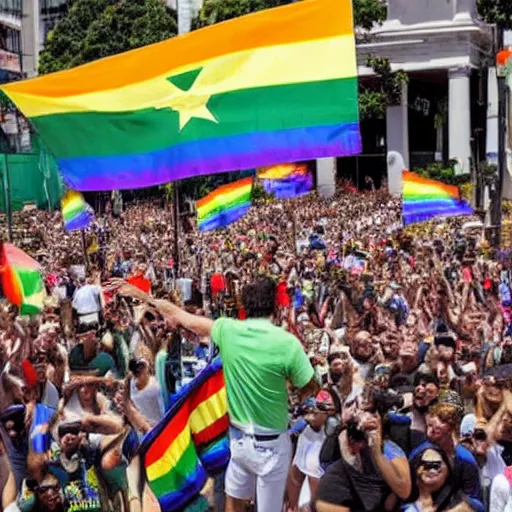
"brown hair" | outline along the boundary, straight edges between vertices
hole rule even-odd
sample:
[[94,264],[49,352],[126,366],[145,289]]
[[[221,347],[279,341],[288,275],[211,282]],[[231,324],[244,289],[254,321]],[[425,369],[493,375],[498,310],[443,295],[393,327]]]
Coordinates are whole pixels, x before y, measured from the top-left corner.
[[437,416],[442,422],[450,425],[451,429],[455,432],[457,432],[460,424],[460,416],[458,412],[458,408],[454,404],[446,403],[437,403],[430,407],[428,412],[428,416]]

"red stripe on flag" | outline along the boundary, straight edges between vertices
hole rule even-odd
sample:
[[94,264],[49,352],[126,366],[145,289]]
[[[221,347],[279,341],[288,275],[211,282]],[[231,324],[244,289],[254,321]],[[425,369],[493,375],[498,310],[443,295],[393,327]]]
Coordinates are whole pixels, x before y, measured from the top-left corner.
[[226,414],[211,425],[196,434],[193,435],[194,442],[196,446],[209,443],[210,442],[218,437],[228,429],[229,425],[229,419],[227,414]]
[[158,436],[154,439],[145,456],[145,466],[148,467],[160,459],[175,440],[183,431],[186,428],[188,428],[189,412],[188,399],[180,409],[176,415],[169,422]]
[[191,414],[198,406],[209,398],[214,395],[225,386],[223,373],[221,370],[206,381],[197,391],[194,395],[190,402],[190,410]]

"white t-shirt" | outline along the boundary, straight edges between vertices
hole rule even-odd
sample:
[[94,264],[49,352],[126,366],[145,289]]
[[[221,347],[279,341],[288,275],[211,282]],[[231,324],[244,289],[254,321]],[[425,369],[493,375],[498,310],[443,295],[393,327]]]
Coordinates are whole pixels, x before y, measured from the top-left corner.
[[323,474],[319,458],[322,446],[326,437],[323,429],[317,432],[308,425],[298,438],[297,448],[293,462],[293,463],[301,472],[307,476],[320,479]]
[[139,390],[136,385],[134,379],[131,380],[130,389],[131,399],[136,407],[147,419],[153,426],[160,421],[164,414],[165,409],[163,403],[159,385],[156,379],[152,376],[149,381],[148,385],[143,389]]

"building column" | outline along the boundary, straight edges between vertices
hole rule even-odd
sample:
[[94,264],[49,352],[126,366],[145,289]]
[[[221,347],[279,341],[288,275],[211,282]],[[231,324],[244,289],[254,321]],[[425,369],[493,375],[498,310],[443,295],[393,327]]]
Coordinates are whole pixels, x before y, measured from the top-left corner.
[[40,35],[40,27],[39,4],[39,0],[24,0],[22,3],[23,8],[22,15],[22,47],[23,51],[22,64],[22,69],[28,78],[36,76],[38,71],[39,53],[41,48]]
[[320,196],[325,197],[330,197],[334,196],[336,189],[335,183],[336,179],[337,163],[336,158],[332,157],[328,157],[326,158],[321,158],[316,160],[317,166],[317,189]]
[[471,121],[470,80],[471,69],[467,67],[462,67],[449,70],[449,95],[448,99],[449,103],[448,108],[449,112],[448,116],[449,130],[449,159],[456,159],[459,163],[456,169],[456,174],[464,174],[470,172],[471,153]]
[[402,171],[409,168],[409,137],[408,114],[408,88],[407,84],[403,84],[401,97],[399,105],[388,107],[386,115],[386,142],[388,155],[393,155],[392,159],[393,165],[389,164],[389,157],[388,160],[388,186],[390,194],[395,195],[400,195],[402,191]]

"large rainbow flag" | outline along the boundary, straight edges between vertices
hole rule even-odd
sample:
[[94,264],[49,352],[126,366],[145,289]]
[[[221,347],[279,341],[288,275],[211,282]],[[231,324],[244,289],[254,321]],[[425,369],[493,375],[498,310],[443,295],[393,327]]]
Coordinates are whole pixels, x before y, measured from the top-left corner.
[[198,175],[259,167],[276,163],[355,154],[361,150],[358,116],[357,69],[351,0],[306,0],[252,14],[148,46],[64,71],[0,87],[32,123],[57,161],[65,182],[71,188],[80,191],[126,189],[145,187]]
[[229,423],[227,409],[227,396],[220,358],[216,358],[187,386],[181,389],[179,395],[163,419],[143,440],[140,448],[148,483],[159,502],[162,512],[180,512],[196,500],[209,475],[213,475],[225,468],[230,457],[228,434]]
[[3,293],[6,298],[13,304],[18,306],[20,315],[34,315],[40,313],[43,308],[46,295],[45,289],[38,262],[33,259],[23,251],[10,243],[3,243],[1,255],[1,278]]
[[267,194],[272,194],[279,199],[287,199],[297,197],[309,192],[313,189],[313,176],[306,163],[290,163],[262,168],[258,170],[258,177]]
[[251,200],[253,181],[252,176],[219,187],[200,200],[196,203],[198,218],[198,228],[203,231],[218,229],[226,226],[242,217],[247,211],[251,204]]
[[94,213],[91,207],[85,201],[82,195],[76,191],[70,190],[61,198],[61,210],[65,229],[69,231],[87,228],[90,225],[94,218]]
[[447,185],[437,181],[422,177],[413,172],[407,171],[403,171],[403,221],[404,225],[412,223],[428,221],[437,216],[454,216],[472,214],[473,210],[470,205],[461,198],[458,187]]

